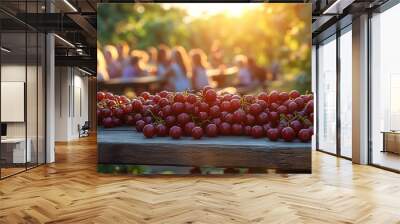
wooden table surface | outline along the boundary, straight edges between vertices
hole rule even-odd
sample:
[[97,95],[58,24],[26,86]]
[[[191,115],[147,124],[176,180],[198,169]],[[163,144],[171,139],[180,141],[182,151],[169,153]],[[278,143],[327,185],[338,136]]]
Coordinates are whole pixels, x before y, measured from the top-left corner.
[[184,136],[177,140],[170,137],[161,137],[145,138],[142,133],[137,132],[133,127],[117,127],[119,128],[106,129],[100,128],[98,132],[97,139],[99,144],[121,144],[134,145],[141,144],[145,145],[150,144],[165,144],[178,147],[183,146],[189,146],[193,145],[214,147],[218,149],[245,147],[249,150],[263,150],[294,149],[292,150],[309,148],[311,151],[311,143],[304,143],[297,140],[292,142],[286,142],[282,140],[276,141],[270,141],[266,138],[260,138],[256,139],[248,136],[220,136],[212,138],[208,137],[204,137],[198,140]]
[[131,84],[149,84],[163,81],[165,79],[159,78],[161,77],[151,75],[147,75],[147,76],[138,77],[130,78],[117,78],[105,81],[101,81],[101,83],[103,83],[106,85],[112,85]]
[[311,143],[275,141],[275,142],[270,141],[266,138],[255,139],[247,136],[221,136],[214,138],[204,137],[198,141],[190,137],[183,137],[179,140],[175,140],[169,137],[162,137],[146,138],[131,127],[121,127],[123,128],[105,129],[99,129],[97,138],[98,146],[99,163],[106,164],[131,164],[154,165],[204,166],[227,167],[262,167],[274,169],[295,170],[311,170]]

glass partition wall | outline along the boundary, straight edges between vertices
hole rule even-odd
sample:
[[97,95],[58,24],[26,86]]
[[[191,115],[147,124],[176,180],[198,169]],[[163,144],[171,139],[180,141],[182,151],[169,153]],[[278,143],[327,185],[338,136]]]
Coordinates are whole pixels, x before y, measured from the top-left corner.
[[1,59],[1,87],[1,104],[0,108],[1,112],[1,126],[2,128],[0,150],[1,148],[1,162],[2,160],[1,173],[2,178],[25,170],[26,168],[26,162],[30,162],[30,154],[30,150],[26,151],[26,132],[25,105],[26,73],[26,62],[27,54],[25,45],[26,39],[26,32],[12,32],[8,33],[2,32],[1,37],[2,54]]
[[[400,64],[398,58],[400,34],[397,28],[400,17],[400,4],[395,1],[388,1],[374,10],[369,19],[368,34],[369,44],[368,48],[369,54],[369,73],[368,100],[369,126],[368,163],[378,167],[391,170],[400,173],[400,101],[397,97],[400,93]],[[352,157],[352,44],[352,27],[350,25],[336,33],[336,37],[331,37],[317,44],[317,98],[317,149],[349,159]],[[337,85],[336,92],[332,85]]]
[[[0,66],[1,95],[0,102],[1,139],[0,150],[0,178],[2,179],[15,174],[45,163],[45,63],[45,35],[7,13],[0,10],[0,45],[1,49]],[[19,2],[18,6],[26,12],[34,12],[35,8],[30,2],[29,9],[25,2]]]
[[326,152],[336,154],[336,131],[337,133],[336,124],[336,76],[337,78],[336,69],[336,36],[332,36],[318,46],[318,57],[317,61],[318,65],[318,94],[317,98],[318,112],[317,116],[318,122],[318,149]]
[[319,43],[316,51],[317,75],[316,79],[317,91],[317,115],[316,119],[317,127],[317,150],[325,152],[349,159],[351,159],[352,155],[352,87],[352,32],[351,24],[330,37]]

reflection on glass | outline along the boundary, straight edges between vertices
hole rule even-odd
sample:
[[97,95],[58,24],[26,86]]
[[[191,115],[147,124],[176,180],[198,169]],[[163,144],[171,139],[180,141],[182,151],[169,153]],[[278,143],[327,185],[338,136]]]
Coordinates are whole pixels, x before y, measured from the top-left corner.
[[38,59],[38,52],[37,45],[38,37],[36,32],[30,32],[30,30],[27,34],[27,51],[28,55],[27,68],[27,78],[26,87],[27,91],[26,98],[27,108],[26,106],[27,116],[27,144],[29,144],[28,148],[30,148],[30,160],[27,164],[27,168],[33,167],[37,165],[38,150],[37,137],[37,124],[38,126],[37,119],[37,78],[38,69],[37,65]]
[[319,46],[318,51],[318,89],[319,91],[318,98],[318,148],[327,152],[336,153],[336,41],[333,37],[333,40],[329,42]]
[[351,30],[342,35],[340,38],[340,70],[341,68],[340,77],[340,105],[341,137],[340,135],[341,143],[341,155],[347,157],[352,158],[352,34]]
[[[44,70],[45,60],[45,35],[34,30],[22,23],[15,20],[0,12],[0,16],[4,21],[9,20],[11,25],[4,23],[0,26],[1,38],[0,44],[2,48],[1,53],[1,105],[2,139],[0,147],[0,155],[1,178],[8,176],[35,166],[45,162],[45,84]],[[9,9],[21,16],[25,13],[42,13],[45,9],[45,0],[39,1],[11,1],[5,2],[1,1],[0,5]]]
[[25,105],[24,101],[25,97],[24,93],[26,84],[26,36],[25,32],[19,32],[7,33],[3,32],[1,36],[1,45],[9,50],[10,52],[2,51],[1,72],[1,120],[2,124],[6,125],[6,133],[2,136],[1,145],[2,169],[1,171],[2,177],[8,176],[25,170],[26,162],[30,162],[31,156],[30,144],[26,145],[26,123],[24,115]]
[[38,164],[41,164],[45,163],[45,69],[44,71],[46,53],[45,55],[45,35],[40,33],[38,35],[38,66],[37,87],[38,93],[37,101],[38,105],[37,106],[38,110],[37,111],[38,127],[37,144],[38,154],[37,159]]
[[[372,19],[372,63],[372,78],[371,82],[372,90],[371,111],[372,121],[372,163],[393,169],[400,170],[400,155],[392,152],[393,150],[385,148],[383,144],[383,136],[382,132],[400,130],[400,114],[399,101],[398,97],[400,93],[400,64],[398,58],[398,52],[400,52],[400,45],[397,43],[400,38],[400,33],[396,28],[400,19],[400,5],[397,5],[382,13],[375,15]],[[395,145],[398,150],[400,143],[396,140]]]

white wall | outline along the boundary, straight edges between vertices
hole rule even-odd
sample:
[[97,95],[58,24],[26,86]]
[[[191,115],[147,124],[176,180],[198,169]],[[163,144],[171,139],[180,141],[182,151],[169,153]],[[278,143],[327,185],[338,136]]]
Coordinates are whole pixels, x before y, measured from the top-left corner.
[[[25,82],[25,76],[26,72],[25,69],[25,65],[2,65],[1,68],[1,81],[18,81]],[[23,122],[9,122],[11,123],[7,123],[7,137],[25,137],[25,123]],[[1,110],[7,110],[7,108],[1,108]]]
[[[1,70],[1,81],[11,81],[26,82],[25,77],[26,73],[25,69],[26,69],[25,65],[2,65]],[[7,122],[7,136],[10,137],[25,137],[25,122]],[[36,68],[31,66],[28,66],[27,70],[29,75],[35,68],[35,74],[36,72]],[[33,92],[32,93],[28,92],[27,95],[30,99],[34,96],[33,95],[36,97],[36,88],[33,94]],[[28,114],[28,120],[32,120],[29,116],[31,114]],[[3,110],[7,110],[7,108],[0,108]]]
[[88,78],[80,75],[83,75],[79,71],[79,75],[76,75],[77,70],[75,70],[74,80],[73,84],[74,88],[73,87],[74,91],[73,94],[76,94],[71,98],[74,99],[74,104],[73,102],[74,107],[72,110],[73,119],[72,120],[72,136],[78,137],[77,136],[79,135],[78,130],[77,128],[78,124],[83,125],[85,121],[88,121]]
[[56,67],[56,76],[55,107],[55,141],[69,141],[79,138],[78,125],[83,125],[88,119],[88,78],[82,75],[85,75],[75,68],[67,67]]
[[68,95],[69,91],[70,78],[68,75],[68,67],[56,67],[55,70],[55,114],[55,141],[68,141],[69,126],[68,122],[69,112],[69,103],[68,105],[69,97]]
[[[22,108],[22,110],[26,110],[27,120],[23,122],[7,122],[7,138],[25,138],[25,134],[29,140],[30,147],[32,152],[32,162],[36,162],[36,158],[39,159],[38,163],[44,163],[44,122],[45,124],[43,111],[44,109],[44,99],[43,78],[44,74],[40,73],[42,72],[40,65],[37,72],[37,66],[27,66],[19,64],[5,64],[1,66],[1,81],[17,81],[26,83],[26,89],[27,93],[26,98],[26,107]],[[9,108],[1,108],[1,110],[9,110]],[[36,153],[40,153],[38,157]],[[28,80],[25,80],[26,76]]]

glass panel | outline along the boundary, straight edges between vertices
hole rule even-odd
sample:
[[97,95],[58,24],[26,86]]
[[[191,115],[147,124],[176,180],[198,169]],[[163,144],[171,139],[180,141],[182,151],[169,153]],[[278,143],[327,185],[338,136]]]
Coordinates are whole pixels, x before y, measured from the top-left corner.
[[38,45],[38,61],[39,59],[38,66],[38,81],[37,79],[38,85],[38,114],[38,143],[37,142],[38,149],[38,164],[42,164],[45,163],[45,61],[46,57],[45,50],[45,34],[39,34],[38,37],[39,38]]
[[[372,124],[372,163],[393,169],[400,170],[400,106],[398,98],[400,94],[400,64],[398,58],[398,53],[400,49],[398,42],[400,38],[400,33],[396,28],[400,19],[400,5],[397,5],[381,14],[375,15],[372,19],[372,78],[371,82],[372,92],[371,108]],[[388,132],[385,134],[382,132]]]
[[[26,86],[27,90],[26,97],[27,125],[27,151],[31,150],[30,156],[30,160],[28,160],[27,167],[29,168],[37,166],[38,162],[38,137],[37,139],[38,131],[38,89],[38,64],[39,60],[38,55],[38,34],[35,30],[27,29],[27,75]],[[37,13],[39,10],[39,4],[35,1],[33,2],[27,2],[28,4],[26,10],[27,13]],[[39,18],[36,16],[30,19],[36,20]],[[34,22],[39,22],[37,21],[31,21]]]
[[26,161],[30,162],[31,156],[31,151],[26,149],[26,131],[25,108],[25,96],[27,67],[26,66],[26,33],[25,32],[3,32],[1,35],[1,44],[3,48],[8,50],[1,50],[2,57],[1,58],[1,121],[3,127],[1,145],[2,177],[8,176],[25,170]]
[[319,46],[318,51],[318,89],[319,91],[318,98],[318,148],[327,152],[336,153],[336,41],[334,37],[333,40]]
[[[44,141],[45,125],[44,101],[45,97],[45,78],[44,74],[45,56],[45,35],[39,33],[35,30],[31,30],[29,26],[0,12],[1,48],[2,46],[0,62],[1,68],[2,106],[0,109],[2,113],[2,142],[0,149],[0,156],[1,178],[24,170],[28,167],[33,167],[40,163],[44,163],[45,159],[45,145]],[[45,1],[21,1],[1,1],[0,6],[10,12],[23,16],[23,13],[37,13],[44,12],[45,8]],[[34,19],[39,17],[31,17]]]
[[340,75],[340,109],[341,131],[340,135],[341,143],[341,155],[351,158],[352,156],[352,34],[351,30],[341,35],[340,40],[340,66],[341,70]]
[[37,93],[38,69],[37,65],[38,61],[38,52],[37,45],[38,37],[36,32],[27,32],[28,43],[27,47],[28,49],[27,78],[27,83],[26,81],[27,91],[26,99],[27,107],[27,141],[28,147],[27,149],[31,151],[30,156],[31,157],[28,161],[28,167],[33,167],[37,165],[38,156],[37,152],[38,148],[37,138],[38,126],[38,121],[37,117],[38,113],[37,109],[37,100],[38,98]]

